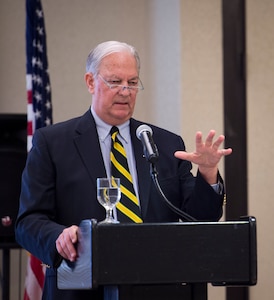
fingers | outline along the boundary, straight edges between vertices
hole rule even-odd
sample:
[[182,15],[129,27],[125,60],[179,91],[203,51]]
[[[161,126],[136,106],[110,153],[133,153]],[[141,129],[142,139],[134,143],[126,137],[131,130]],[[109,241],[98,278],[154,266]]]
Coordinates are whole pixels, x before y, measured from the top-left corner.
[[218,149],[222,143],[223,143],[225,139],[224,135],[220,135],[217,140],[213,143],[212,148],[213,146],[214,150],[218,150]]
[[218,152],[221,156],[226,156],[231,154],[232,153],[232,149],[231,148],[223,149],[218,150],[221,145],[224,141],[225,139],[224,135],[220,135],[217,140],[213,143],[212,148]]
[[224,149],[220,150],[222,155],[222,156],[226,156],[231,154],[232,153],[232,149],[230,148],[226,148],[228,149]]
[[[207,137],[206,136],[205,142],[206,143],[204,143],[206,147],[211,147],[213,142],[214,137],[216,133],[215,130],[210,130]],[[196,143],[197,147],[201,146],[203,145],[202,134],[199,130],[196,134]]]
[[196,145],[198,146],[202,145],[203,141],[202,140],[202,134],[199,130],[196,134]]
[[208,147],[211,147],[213,142],[213,138],[214,138],[216,132],[214,131],[216,130],[210,130],[207,137],[205,141],[205,145]]
[[196,134],[196,151],[191,153],[183,151],[176,151],[174,154],[175,157],[183,160],[187,160],[191,162],[199,165],[209,161],[213,164],[217,164],[222,156],[226,156],[232,153],[232,148],[222,149],[219,150],[219,148],[225,139],[224,135],[220,135],[214,142],[215,133],[216,134],[215,130],[211,130],[203,143],[202,134],[199,130]]
[[77,235],[78,227],[74,225],[70,227],[63,230],[63,231],[59,236],[56,241],[56,248],[59,254],[66,259],[70,260],[71,261],[75,261],[77,257],[77,252],[75,246],[75,245],[77,241]]
[[[220,135],[216,140],[217,141],[213,141],[214,137],[215,137],[216,131],[214,130],[210,130],[207,137],[206,137],[204,145],[207,147],[211,147],[215,150],[219,150],[218,149],[222,143],[223,143],[225,139],[224,135]],[[202,134],[199,130],[196,134],[196,142],[197,146],[202,145],[203,143],[202,138]],[[228,155],[227,152],[224,152],[224,155]],[[230,152],[229,154],[232,152],[228,151]]]
[[193,153],[188,153],[184,151],[176,151],[174,154],[175,157],[180,159],[185,160],[191,161],[193,158]]

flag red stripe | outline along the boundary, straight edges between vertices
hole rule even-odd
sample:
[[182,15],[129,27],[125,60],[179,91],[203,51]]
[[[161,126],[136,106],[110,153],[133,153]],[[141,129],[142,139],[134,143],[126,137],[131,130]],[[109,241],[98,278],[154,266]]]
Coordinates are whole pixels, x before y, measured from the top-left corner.
[[42,292],[43,286],[40,285],[42,284],[43,285],[43,277],[41,282],[41,278],[41,271],[44,278],[44,269],[41,265],[40,261],[35,257],[33,255],[29,254],[28,261],[26,277],[25,283],[24,300],[38,300],[42,299]]
[[37,259],[37,258],[32,255],[31,254],[30,261],[31,268],[42,290],[44,283],[44,273],[43,269],[41,265],[41,261]]
[[32,136],[33,132],[33,130],[32,121],[28,121],[27,126],[27,134],[28,136]]
[[27,102],[28,104],[32,104],[32,90],[28,90],[27,93]]
[[28,295],[26,290],[25,289],[24,294],[23,300],[30,300],[29,296]]

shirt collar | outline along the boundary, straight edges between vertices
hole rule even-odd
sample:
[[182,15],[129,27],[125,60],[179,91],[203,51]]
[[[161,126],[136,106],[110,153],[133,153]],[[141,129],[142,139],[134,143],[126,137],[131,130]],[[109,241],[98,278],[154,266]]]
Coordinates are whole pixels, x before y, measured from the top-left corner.
[[[104,142],[109,135],[112,126],[106,123],[99,117],[91,106],[91,112],[94,118],[96,125],[98,134],[100,141]],[[119,130],[119,136],[127,143],[131,142],[130,141],[130,132],[129,125],[130,121],[129,120],[124,123],[118,126],[116,126]]]

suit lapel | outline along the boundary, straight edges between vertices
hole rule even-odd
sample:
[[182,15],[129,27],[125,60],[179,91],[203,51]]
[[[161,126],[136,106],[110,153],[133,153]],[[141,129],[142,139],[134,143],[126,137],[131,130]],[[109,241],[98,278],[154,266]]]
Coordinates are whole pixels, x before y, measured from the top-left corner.
[[106,171],[105,169],[97,132],[95,122],[92,116],[90,110],[81,118],[76,130],[77,134],[74,140],[76,147],[87,170],[92,182],[96,185],[96,178],[101,177],[106,177]]

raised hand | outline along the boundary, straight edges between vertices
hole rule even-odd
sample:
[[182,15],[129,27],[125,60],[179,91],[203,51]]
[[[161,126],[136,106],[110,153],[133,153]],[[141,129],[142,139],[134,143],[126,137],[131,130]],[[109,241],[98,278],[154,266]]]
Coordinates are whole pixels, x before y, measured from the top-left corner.
[[203,141],[201,132],[196,132],[196,149],[194,152],[176,151],[174,154],[177,158],[190,161],[198,166],[200,172],[208,183],[212,184],[216,183],[217,178],[218,166],[220,159],[224,156],[230,155],[232,152],[232,148],[223,149],[219,149],[220,145],[224,142],[225,138],[222,134],[214,141],[215,134],[216,134],[215,130],[211,130],[208,135],[205,141]]

